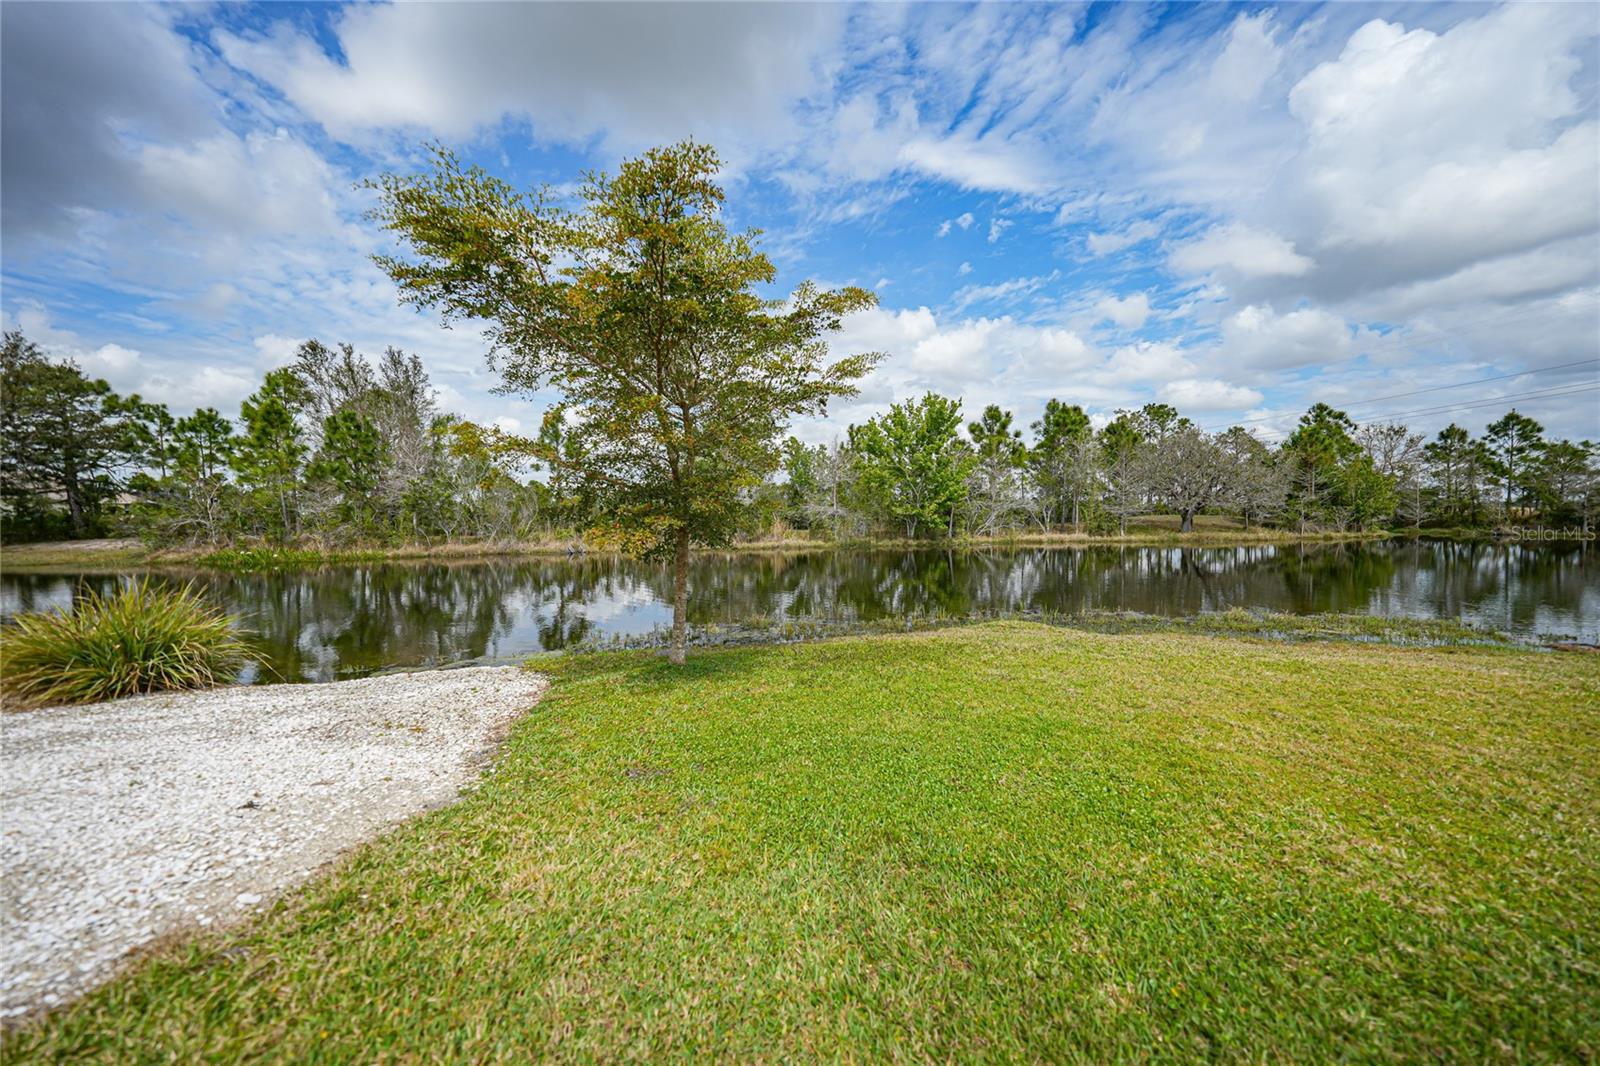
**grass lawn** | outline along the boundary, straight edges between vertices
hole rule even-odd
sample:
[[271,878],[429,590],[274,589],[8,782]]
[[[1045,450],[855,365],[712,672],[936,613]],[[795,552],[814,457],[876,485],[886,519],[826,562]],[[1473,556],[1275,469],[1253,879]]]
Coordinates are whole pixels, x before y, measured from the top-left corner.
[[546,701],[516,728],[487,783],[457,805],[407,824],[246,928],[171,948],[77,1005],[8,1038],[4,1058],[389,1060],[715,1057],[740,1061],[875,1059],[1588,1060],[1600,1055],[1600,657],[1475,648],[1421,649],[1164,634],[1104,635],[1017,622],[928,633],[693,654],[681,671],[643,654],[600,654],[543,661],[559,675]]

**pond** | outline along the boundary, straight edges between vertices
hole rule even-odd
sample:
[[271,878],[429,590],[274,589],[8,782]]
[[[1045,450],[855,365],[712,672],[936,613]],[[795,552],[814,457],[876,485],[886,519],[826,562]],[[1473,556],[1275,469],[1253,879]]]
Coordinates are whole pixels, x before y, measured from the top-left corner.
[[[1112,547],[953,551],[847,551],[703,555],[693,561],[689,613],[693,624],[732,626],[806,620],[831,626],[997,613],[1074,614],[1092,610],[1176,616],[1241,607],[1303,614],[1337,612],[1464,620],[1531,640],[1553,634],[1600,642],[1600,553],[1593,544],[1541,545],[1394,541],[1208,548]],[[419,564],[391,563],[244,574],[159,570],[167,580],[195,580],[260,638],[268,663],[242,680],[324,680],[398,668],[513,659],[538,651],[649,634],[670,623],[670,580],[660,566],[605,556]],[[0,576],[0,617],[67,604],[81,588],[111,589],[131,573],[6,573]]]

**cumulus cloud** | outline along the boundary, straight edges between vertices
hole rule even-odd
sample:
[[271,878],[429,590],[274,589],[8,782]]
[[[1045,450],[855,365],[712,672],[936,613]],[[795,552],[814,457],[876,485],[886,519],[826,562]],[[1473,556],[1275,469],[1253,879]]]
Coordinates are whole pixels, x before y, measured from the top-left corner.
[[1351,356],[1356,348],[1353,331],[1343,319],[1328,311],[1316,308],[1301,308],[1281,315],[1264,306],[1251,305],[1234,312],[1222,322],[1216,354],[1223,362],[1233,366],[1282,370],[1314,365],[1333,365]]
[[1149,297],[1143,293],[1136,293],[1127,297],[1121,298],[1109,295],[1096,302],[1095,311],[1101,320],[1109,321],[1118,326],[1129,329],[1136,329],[1144,325],[1150,314]]
[[1292,244],[1278,235],[1242,224],[1214,226],[1199,239],[1179,245],[1171,251],[1169,260],[1174,269],[1184,274],[1201,274],[1219,270],[1230,271],[1246,278],[1281,276],[1297,277],[1306,273],[1313,265],[1310,259],[1296,252]]
[[[537,421],[537,412],[489,394],[479,337],[397,307],[393,285],[366,260],[383,239],[361,220],[353,179],[410,162],[400,145],[431,133],[518,182],[560,176],[690,132],[713,141],[731,159],[729,211],[736,224],[764,226],[780,272],[895,281],[913,307],[876,310],[850,327],[893,356],[837,421],[929,387],[1016,407],[1024,418],[1051,394],[1105,410],[1159,396],[1195,409],[1282,408],[1356,375],[1413,375],[1431,360],[1555,362],[1600,355],[1600,215],[1594,21],[1580,5],[1282,8],[1240,15],[1197,7],[1160,20],[1131,5],[1090,20],[1068,6],[352,5],[313,24],[266,7],[260,19],[221,18],[204,6],[0,5],[0,163],[7,313],[38,300],[77,332],[60,347],[96,361],[122,387],[230,406],[308,332],[375,351],[393,342],[422,352],[441,390],[474,417]],[[1004,236],[1011,279],[969,285],[971,249],[925,237]],[[1082,338],[1106,324],[1144,338],[1106,353]],[[911,213],[960,190],[965,212]],[[1066,299],[1048,281],[1059,268],[1081,296]],[[1576,412],[1574,433],[1594,435],[1593,412]]]
[[1157,394],[1160,400],[1186,412],[1241,411],[1263,402],[1263,394],[1255,389],[1234,385],[1215,379],[1183,378],[1162,385]]
[[1289,108],[1305,129],[1306,149],[1290,176],[1303,192],[1301,224],[1314,234],[1318,258],[1329,252],[1345,285],[1366,286],[1435,276],[1600,228],[1600,186],[1594,176],[1600,154],[1600,125],[1572,87],[1586,49],[1591,55],[1597,24],[1581,8],[1552,5],[1506,5],[1440,33],[1374,18],[1351,35],[1337,58],[1320,63],[1292,88]]

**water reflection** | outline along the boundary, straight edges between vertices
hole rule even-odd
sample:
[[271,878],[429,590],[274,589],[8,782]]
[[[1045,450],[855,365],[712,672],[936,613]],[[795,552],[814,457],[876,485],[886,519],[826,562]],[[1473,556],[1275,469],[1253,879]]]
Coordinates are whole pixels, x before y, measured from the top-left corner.
[[[697,557],[693,565],[689,611],[695,625],[815,619],[838,623],[1004,611],[1069,614],[1098,609],[1177,615],[1247,606],[1299,613],[1352,612],[1462,619],[1529,637],[1558,632],[1600,641],[1600,562],[1594,547],[1395,542],[1222,548],[1114,548],[719,555]],[[656,566],[606,556],[444,564],[384,564],[243,575],[163,570],[164,580],[195,580],[258,634],[269,660],[259,680],[316,680],[361,675],[388,668],[510,658],[591,639],[644,634],[669,622],[667,573]],[[0,575],[0,616],[64,605],[82,588],[110,589],[130,574]]]

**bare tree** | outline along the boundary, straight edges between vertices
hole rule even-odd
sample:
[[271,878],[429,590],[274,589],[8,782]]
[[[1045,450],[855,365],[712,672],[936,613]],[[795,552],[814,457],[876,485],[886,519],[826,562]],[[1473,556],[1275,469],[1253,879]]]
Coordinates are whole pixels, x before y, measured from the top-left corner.
[[1227,503],[1238,510],[1246,528],[1250,527],[1252,520],[1259,522],[1273,518],[1283,511],[1290,487],[1290,473],[1287,462],[1278,461],[1269,446],[1243,427],[1236,426],[1217,436],[1217,443],[1233,464]]
[[1422,500],[1425,447],[1426,438],[1422,435],[1413,433],[1403,425],[1396,423],[1376,423],[1361,426],[1356,433],[1356,441],[1371,458],[1378,475],[1394,480],[1399,512],[1415,524],[1420,524],[1423,510]]

